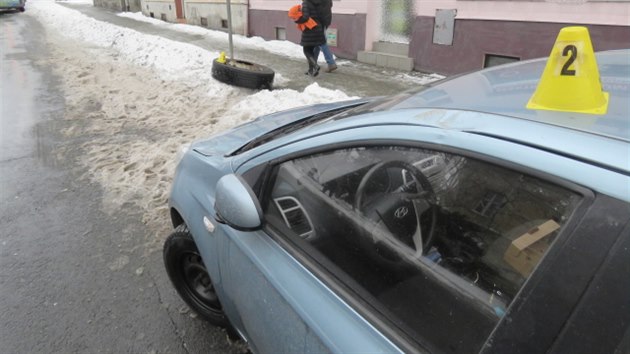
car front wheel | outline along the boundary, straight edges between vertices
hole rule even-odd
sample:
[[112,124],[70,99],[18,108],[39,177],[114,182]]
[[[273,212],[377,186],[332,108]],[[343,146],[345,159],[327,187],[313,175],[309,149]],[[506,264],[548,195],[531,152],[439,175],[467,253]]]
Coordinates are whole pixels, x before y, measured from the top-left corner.
[[223,311],[212,282],[196,245],[186,225],[182,224],[175,229],[165,242],[163,252],[164,263],[168,274],[175,288],[183,300],[197,313],[203,318],[212,324],[223,327],[230,327]]

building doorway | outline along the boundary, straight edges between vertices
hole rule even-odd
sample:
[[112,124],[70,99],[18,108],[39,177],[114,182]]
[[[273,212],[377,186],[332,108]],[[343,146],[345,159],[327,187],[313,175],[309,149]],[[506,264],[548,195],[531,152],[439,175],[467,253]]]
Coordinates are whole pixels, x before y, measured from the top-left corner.
[[182,0],[175,0],[176,12],[176,18],[179,19],[184,19],[184,15],[183,10]]

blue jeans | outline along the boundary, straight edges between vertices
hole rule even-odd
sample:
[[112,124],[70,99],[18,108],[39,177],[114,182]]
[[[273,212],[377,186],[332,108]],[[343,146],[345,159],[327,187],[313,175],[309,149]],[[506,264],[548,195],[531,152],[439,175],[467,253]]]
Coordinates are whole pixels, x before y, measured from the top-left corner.
[[314,52],[315,59],[317,60],[319,56],[320,50],[323,52],[325,60],[328,65],[332,65],[336,64],[334,57],[330,49],[326,43],[318,47],[315,47]]

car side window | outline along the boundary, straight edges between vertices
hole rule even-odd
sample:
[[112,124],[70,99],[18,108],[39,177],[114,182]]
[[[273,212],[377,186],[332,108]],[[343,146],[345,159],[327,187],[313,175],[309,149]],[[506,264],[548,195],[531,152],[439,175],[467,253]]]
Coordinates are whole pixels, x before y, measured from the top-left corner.
[[518,292],[546,252],[581,200],[581,196],[568,189],[516,171],[465,156],[416,148],[383,146],[347,148],[301,157],[278,165],[264,204],[266,227],[288,239],[323,268],[351,288],[392,324],[432,352],[475,352],[479,350]]

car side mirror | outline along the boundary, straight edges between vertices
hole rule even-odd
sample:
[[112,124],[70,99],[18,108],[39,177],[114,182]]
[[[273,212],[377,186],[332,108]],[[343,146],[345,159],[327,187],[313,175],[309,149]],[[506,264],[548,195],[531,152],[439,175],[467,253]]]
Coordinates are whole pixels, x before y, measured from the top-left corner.
[[251,188],[241,177],[234,174],[228,174],[219,179],[216,189],[215,211],[217,215],[217,221],[240,231],[251,231],[260,228],[262,224],[262,210],[258,200]]

